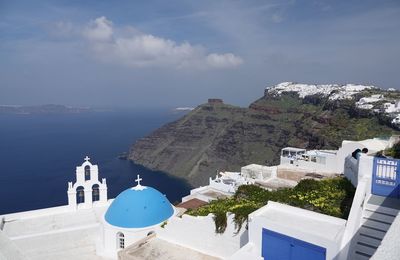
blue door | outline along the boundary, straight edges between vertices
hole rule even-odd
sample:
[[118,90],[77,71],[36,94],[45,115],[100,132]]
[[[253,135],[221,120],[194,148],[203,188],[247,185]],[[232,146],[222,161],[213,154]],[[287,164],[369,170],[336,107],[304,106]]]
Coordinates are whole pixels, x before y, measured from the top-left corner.
[[263,228],[262,235],[262,257],[266,260],[326,260],[326,249],[322,247],[288,236],[269,230]]
[[400,198],[400,183],[399,179],[400,173],[399,175],[400,167],[400,160],[383,158],[374,158],[372,178],[372,191],[371,189],[372,194],[387,197]]

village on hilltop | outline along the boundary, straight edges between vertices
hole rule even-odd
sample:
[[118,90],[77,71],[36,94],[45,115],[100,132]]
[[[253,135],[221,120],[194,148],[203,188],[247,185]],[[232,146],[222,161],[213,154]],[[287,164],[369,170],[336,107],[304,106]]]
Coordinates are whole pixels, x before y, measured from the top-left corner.
[[299,98],[304,98],[308,96],[319,95],[327,98],[331,101],[339,100],[354,99],[358,100],[355,104],[358,109],[366,110],[376,114],[382,114],[391,118],[391,122],[394,127],[399,128],[400,126],[400,93],[398,90],[391,88],[385,90],[371,85],[365,85],[347,84],[343,85],[335,84],[323,84],[319,85],[307,84],[302,84],[291,82],[284,82],[267,88],[266,91],[270,94],[279,96],[283,93],[292,92],[298,94]]

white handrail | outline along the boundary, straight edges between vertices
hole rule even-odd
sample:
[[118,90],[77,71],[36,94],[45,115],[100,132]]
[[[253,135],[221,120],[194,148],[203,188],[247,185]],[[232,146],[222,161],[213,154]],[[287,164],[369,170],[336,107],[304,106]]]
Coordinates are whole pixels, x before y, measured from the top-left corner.
[[359,181],[353,201],[348,219],[346,225],[346,226],[341,243],[339,256],[338,259],[342,260],[349,259],[350,248],[352,248],[353,239],[355,236],[360,226],[362,218],[362,214],[365,200],[366,200],[367,190],[370,183],[368,178],[364,178]]

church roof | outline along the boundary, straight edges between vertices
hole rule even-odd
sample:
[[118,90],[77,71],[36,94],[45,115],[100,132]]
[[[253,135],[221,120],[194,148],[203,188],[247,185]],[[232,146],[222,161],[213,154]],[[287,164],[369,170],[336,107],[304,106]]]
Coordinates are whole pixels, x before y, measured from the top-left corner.
[[168,199],[156,189],[138,184],[136,187],[130,188],[124,191],[117,196],[108,209],[105,215],[105,221],[114,226],[125,228],[142,228],[162,223],[173,215],[174,210]]

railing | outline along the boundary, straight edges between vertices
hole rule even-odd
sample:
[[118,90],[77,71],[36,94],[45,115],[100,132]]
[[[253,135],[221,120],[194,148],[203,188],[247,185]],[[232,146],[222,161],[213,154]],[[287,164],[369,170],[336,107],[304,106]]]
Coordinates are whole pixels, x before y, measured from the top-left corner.
[[234,193],[236,191],[234,183],[228,184],[227,184],[221,181],[223,180],[221,179],[220,178],[221,182],[217,182],[214,180],[210,180],[209,184],[210,186],[211,187],[216,189],[219,190],[229,193]]
[[376,182],[377,183],[384,185],[394,186],[396,183],[397,170],[398,166],[398,161],[396,160],[391,159],[375,158],[375,162],[374,175]]
[[375,158],[374,163],[372,179],[372,194],[383,196],[398,197],[399,195],[398,187],[399,183],[399,172],[400,160],[383,158]]
[[370,183],[368,178],[364,178],[359,181],[353,201],[349,216],[346,225],[341,244],[340,253],[339,257],[336,259],[350,259],[350,248],[352,248],[354,242],[355,236],[360,226],[362,218],[362,214],[365,200],[367,195]]

